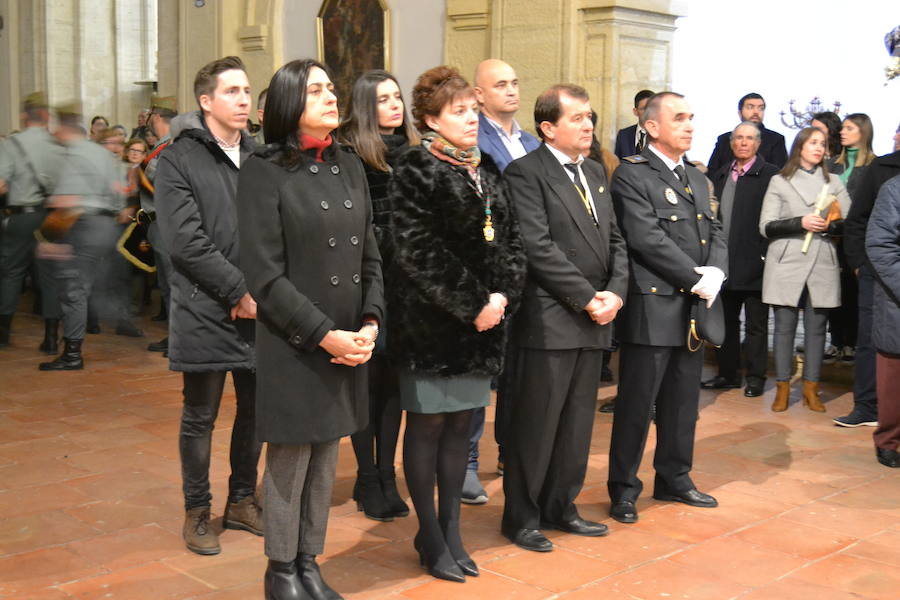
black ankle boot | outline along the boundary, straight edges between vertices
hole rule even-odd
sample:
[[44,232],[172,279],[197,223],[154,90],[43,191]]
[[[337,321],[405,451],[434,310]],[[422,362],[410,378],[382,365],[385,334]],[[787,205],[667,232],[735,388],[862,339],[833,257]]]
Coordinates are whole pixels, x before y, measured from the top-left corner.
[[65,338],[64,340],[65,344],[63,353],[53,361],[49,362],[40,363],[39,369],[43,371],[74,370],[79,370],[83,369],[83,361],[81,353],[82,339],[72,340]]
[[310,600],[311,596],[306,592],[300,580],[297,566],[295,562],[282,562],[270,560],[264,577],[264,588],[265,600]]
[[304,589],[312,600],[343,600],[342,597],[323,580],[318,564],[316,562],[316,555],[300,553],[296,560],[297,569]]
[[58,329],[59,319],[45,319],[45,333],[44,338],[39,348],[40,351],[52,355],[58,353]]
[[357,510],[364,512],[366,517],[379,521],[393,521],[393,515],[386,501],[377,473],[374,469],[370,472],[358,472],[357,478],[353,492],[353,498],[357,503]]
[[12,315],[0,315],[0,348],[8,346],[9,344],[11,328],[11,323]]
[[165,303],[161,302],[159,312],[150,319],[155,322],[159,322],[166,321],[168,317],[166,308]]
[[382,491],[390,513],[394,517],[406,517],[409,513],[409,507],[402,499],[399,494],[397,489],[395,471],[393,467],[386,469],[379,469],[378,474]]

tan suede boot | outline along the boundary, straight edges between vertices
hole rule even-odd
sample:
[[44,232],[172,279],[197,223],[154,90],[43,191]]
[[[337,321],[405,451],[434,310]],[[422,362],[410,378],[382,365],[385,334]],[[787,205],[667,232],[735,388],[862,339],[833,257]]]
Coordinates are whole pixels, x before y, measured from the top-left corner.
[[772,411],[777,412],[784,412],[788,407],[790,392],[790,381],[776,381],[776,396],[771,408]]
[[224,529],[233,529],[244,530],[262,537],[264,530],[264,525],[262,509],[259,505],[255,496],[251,495],[246,497],[235,503],[227,503],[223,520]]
[[812,411],[821,412],[825,412],[826,409],[819,397],[818,382],[803,380],[803,399],[804,405]]
[[202,555],[212,555],[220,553],[221,549],[218,540],[218,536],[209,523],[210,517],[209,507],[197,507],[187,511],[183,528],[183,537],[188,549]]

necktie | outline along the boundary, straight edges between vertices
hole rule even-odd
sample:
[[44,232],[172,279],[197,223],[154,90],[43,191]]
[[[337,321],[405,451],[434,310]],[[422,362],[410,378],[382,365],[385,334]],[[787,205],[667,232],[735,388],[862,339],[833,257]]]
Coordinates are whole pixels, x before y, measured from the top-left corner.
[[579,176],[578,165],[574,163],[564,164],[564,167],[573,174],[573,183],[580,196],[591,219],[596,223],[592,208],[588,199],[586,193]]
[[683,165],[679,164],[673,169],[676,175],[682,183],[684,187],[685,192],[693,199],[694,198],[693,193],[691,188]]
[[643,129],[639,133],[639,137],[636,149],[638,153],[642,152],[646,145],[646,133]]

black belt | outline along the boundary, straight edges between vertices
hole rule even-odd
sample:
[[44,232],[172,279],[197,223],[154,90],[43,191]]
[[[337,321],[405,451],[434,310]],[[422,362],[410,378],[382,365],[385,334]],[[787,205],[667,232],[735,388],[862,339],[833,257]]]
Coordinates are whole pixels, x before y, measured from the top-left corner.
[[43,205],[37,205],[23,206],[15,205],[4,207],[2,210],[4,216],[8,216],[22,214],[30,214],[40,212],[44,210]]

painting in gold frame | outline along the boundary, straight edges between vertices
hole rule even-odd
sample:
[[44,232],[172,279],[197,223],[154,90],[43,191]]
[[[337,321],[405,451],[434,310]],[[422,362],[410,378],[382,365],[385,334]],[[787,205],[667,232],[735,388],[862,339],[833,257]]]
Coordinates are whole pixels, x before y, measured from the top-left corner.
[[373,69],[390,70],[390,10],[386,0],[323,0],[317,18],[317,37],[318,59],[330,69],[338,98],[341,106],[346,106],[354,81],[362,74]]

